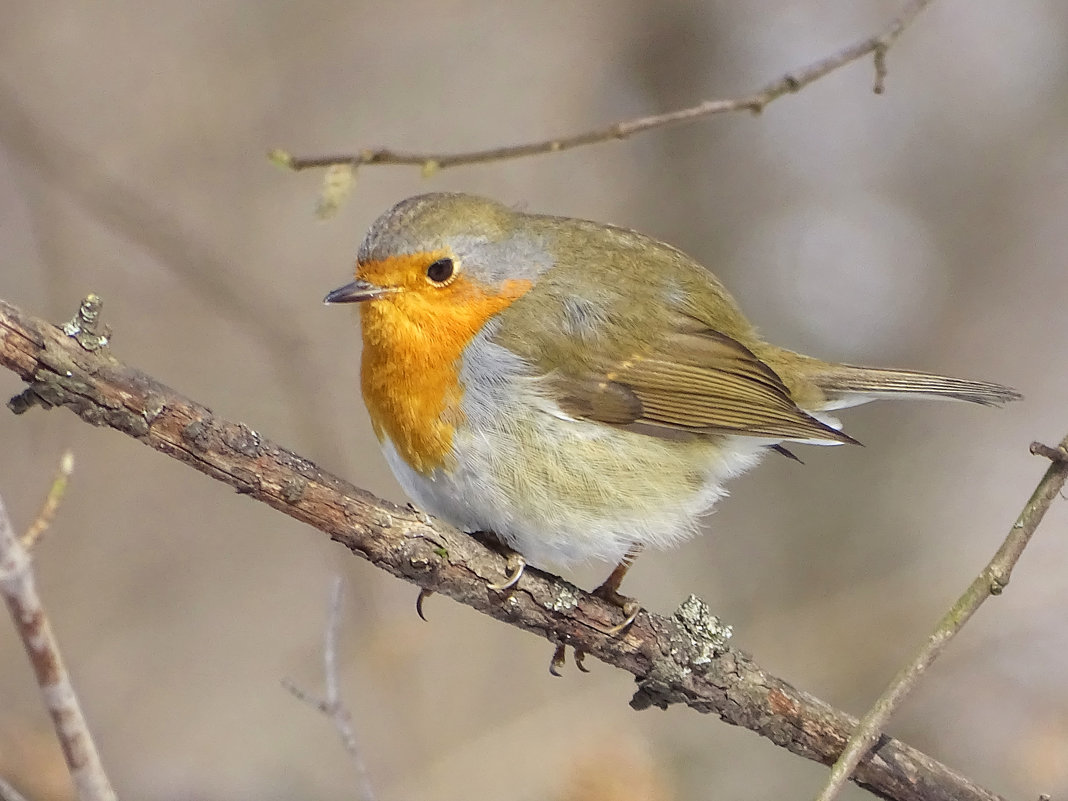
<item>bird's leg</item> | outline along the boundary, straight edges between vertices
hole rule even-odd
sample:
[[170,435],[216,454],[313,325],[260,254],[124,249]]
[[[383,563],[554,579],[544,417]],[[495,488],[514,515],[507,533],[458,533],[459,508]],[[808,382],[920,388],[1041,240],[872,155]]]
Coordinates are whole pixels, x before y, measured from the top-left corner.
[[[627,552],[621,561],[602,584],[592,591],[592,594],[620,608],[625,617],[622,623],[611,627],[602,627],[592,622],[588,625],[609,636],[615,636],[626,630],[634,621],[642,607],[633,599],[622,595],[617,591],[625,575],[641,551],[641,545],[634,545]],[[559,642],[555,649],[550,666],[550,673],[554,676],[561,676],[560,670],[566,663],[566,646]],[[583,663],[587,652],[575,647],[574,654],[576,667],[583,672],[590,672]]]
[[592,594],[620,608],[625,616],[624,621],[620,624],[608,628],[594,627],[611,637],[624,631],[633,623],[641,609],[640,604],[632,598],[620,594],[618,590],[625,575],[634,562],[641,551],[641,545],[633,545],[603,583],[591,592]]

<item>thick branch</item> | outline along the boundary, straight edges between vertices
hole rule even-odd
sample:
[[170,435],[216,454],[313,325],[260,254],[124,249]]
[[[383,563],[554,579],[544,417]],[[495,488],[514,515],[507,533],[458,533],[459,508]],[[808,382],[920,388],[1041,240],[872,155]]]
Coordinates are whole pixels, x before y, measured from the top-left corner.
[[869,55],[874,56],[875,74],[873,91],[883,93],[886,74],[886,54],[893,43],[930,0],[910,0],[899,14],[881,32],[850,45],[831,55],[783,75],[760,90],[740,97],[704,101],[693,106],[660,114],[620,121],[605,127],[564,137],[482,150],[447,154],[398,151],[386,148],[362,150],[356,153],[297,158],[282,150],[273,150],[270,155],[273,161],[295,170],[347,165],[354,168],[363,165],[399,165],[420,166],[426,173],[451,167],[490,162],[564,151],[582,146],[627,138],[650,130],[688,123],[716,114],[743,111],[759,113],[770,103],[787,94],[795,93],[841,67]]
[[[623,636],[609,637],[596,630],[616,622],[619,610],[557,577],[529,567],[515,588],[502,594],[486,587],[506,574],[505,560],[473,538],[409,509],[393,505],[317,468],[312,462],[279,447],[245,425],[215,417],[210,410],[111,357],[106,347],[89,352],[58,328],[0,301],[0,362],[31,385],[9,405],[21,412],[34,405],[66,406],[90,424],[110,426],[321,531],[375,565],[422,588],[448,596],[483,613],[557,643],[565,643],[635,675],[639,687],[631,703],[636,709],[680,703],[752,730],[799,755],[828,765],[834,762],[858,721],[762,670],[747,654],[721,646],[715,621],[695,598],[670,618],[643,612]],[[896,739],[885,738],[861,762],[854,774],[856,782],[885,798],[920,801],[963,799],[990,801],[998,797]]]

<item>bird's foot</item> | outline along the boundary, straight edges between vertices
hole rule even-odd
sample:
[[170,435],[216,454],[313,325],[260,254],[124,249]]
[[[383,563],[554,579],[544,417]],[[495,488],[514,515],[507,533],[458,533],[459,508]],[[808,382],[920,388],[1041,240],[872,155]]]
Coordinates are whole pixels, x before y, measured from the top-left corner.
[[522,576],[528,564],[521,554],[508,546],[492,531],[478,530],[468,534],[490,549],[506,558],[506,574],[503,581],[487,584],[487,588],[496,592],[502,592],[515,586]]
[[[562,643],[558,643],[554,651],[551,661],[549,670],[550,674],[556,677],[562,677],[560,670],[566,665],[566,650],[567,646]],[[574,659],[576,667],[582,672],[589,673],[589,669],[584,664],[584,660],[586,656],[586,652],[576,648],[574,650]]]
[[624,615],[624,619],[619,625],[604,627],[594,623],[589,623],[592,627],[604,634],[611,636],[619,635],[631,626],[641,610],[641,606],[635,599],[622,595],[612,583],[611,578],[590,593],[619,608]]
[[[487,584],[487,588],[496,592],[503,592],[515,586],[525,572],[527,562],[521,554],[501,544],[491,532],[472,532],[472,535],[489,547],[503,554],[506,558],[506,574],[504,580],[500,582]],[[433,591],[425,588],[420,590],[416,600],[416,612],[422,620],[427,621],[422,607],[425,599],[432,595]]]
[[506,558],[506,572],[505,579],[501,582],[488,584],[487,588],[493,591],[501,592],[509,589],[516,585],[524,573],[527,563],[523,556],[517,552],[511,551]]

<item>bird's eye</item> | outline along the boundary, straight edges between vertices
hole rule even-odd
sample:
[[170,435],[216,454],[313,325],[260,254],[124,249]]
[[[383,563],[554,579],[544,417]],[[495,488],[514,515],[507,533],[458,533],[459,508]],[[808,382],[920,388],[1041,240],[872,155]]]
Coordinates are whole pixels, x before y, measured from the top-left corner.
[[426,276],[432,283],[442,285],[446,284],[453,276],[455,271],[455,264],[453,259],[445,257],[432,262],[426,269]]

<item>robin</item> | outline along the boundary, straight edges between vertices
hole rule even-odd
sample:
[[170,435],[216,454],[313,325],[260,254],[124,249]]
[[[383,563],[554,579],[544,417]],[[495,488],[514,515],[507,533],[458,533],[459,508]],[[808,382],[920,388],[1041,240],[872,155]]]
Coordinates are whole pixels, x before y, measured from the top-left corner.
[[821,361],[764,342],[717,278],[683,252],[640,233],[596,222],[519,212],[491,200],[464,194],[434,193],[405,199],[374,221],[357,254],[356,280],[327,294],[325,303],[360,303],[363,350],[360,388],[376,435],[399,483],[418,506],[468,532],[490,532],[510,550],[508,577],[490,588],[504,591],[519,580],[527,561],[540,567],[596,559],[617,565],[595,593],[623,608],[624,621],[606,632],[619,633],[632,622],[640,607],[617,592],[624,574],[642,547],[667,548],[695,535],[701,517],[725,494],[724,482],[755,466],[770,449],[790,455],[783,443],[830,445],[856,442],[829,413],[880,398],[935,398],[994,405],[1022,397],[1006,386],[906,370],[863,367]]

